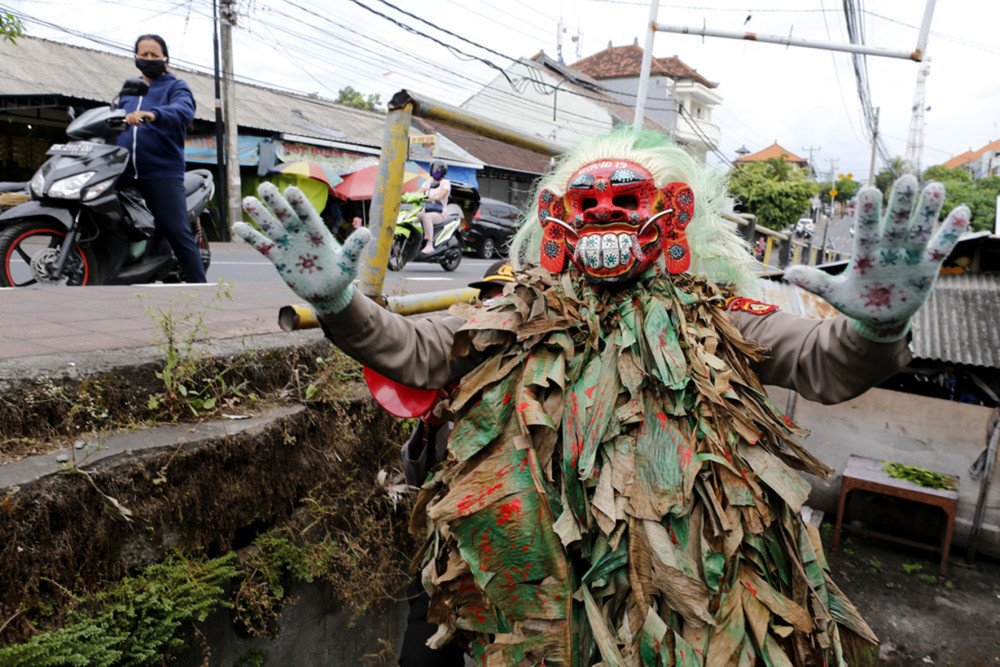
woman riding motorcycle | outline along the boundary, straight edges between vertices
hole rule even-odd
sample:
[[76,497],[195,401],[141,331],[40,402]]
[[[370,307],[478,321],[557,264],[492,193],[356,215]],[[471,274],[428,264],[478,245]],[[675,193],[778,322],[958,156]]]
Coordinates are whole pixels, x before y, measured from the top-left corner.
[[434,251],[433,232],[434,225],[444,220],[452,183],[444,177],[447,173],[447,165],[440,161],[433,161],[430,165],[430,173],[432,180],[424,181],[419,190],[427,194],[427,200],[423,209],[416,215],[423,225],[425,242],[422,252],[428,255]]

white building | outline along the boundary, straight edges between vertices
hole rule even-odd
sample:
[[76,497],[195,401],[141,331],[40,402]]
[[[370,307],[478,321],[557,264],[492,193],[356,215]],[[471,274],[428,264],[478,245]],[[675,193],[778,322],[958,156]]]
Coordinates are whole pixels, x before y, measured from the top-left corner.
[[974,180],[1000,175],[1000,140],[994,141],[975,151],[970,150],[945,162],[943,166],[951,168],[960,167],[968,172]]
[[[668,58],[653,58],[651,62],[646,108],[646,116],[666,128],[674,138],[703,160],[707,152],[718,147],[720,139],[720,128],[712,122],[712,109],[722,102],[722,97],[714,90],[718,85],[708,80],[675,56]],[[571,66],[598,81],[623,103],[633,107],[636,102],[643,55],[643,50],[636,41],[633,45],[608,48],[575,63]]]
[[[623,103],[611,95],[602,84],[576,69],[558,63],[541,52],[530,59],[521,59],[461,105],[464,110],[502,125],[569,147],[582,139],[600,135],[620,125],[631,125],[634,117],[633,103]],[[666,127],[647,116],[644,127],[666,133]]]

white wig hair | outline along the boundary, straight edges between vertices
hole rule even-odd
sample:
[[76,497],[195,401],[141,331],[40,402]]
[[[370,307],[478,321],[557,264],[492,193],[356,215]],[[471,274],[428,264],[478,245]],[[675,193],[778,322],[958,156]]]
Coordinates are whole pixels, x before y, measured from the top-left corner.
[[[758,266],[746,241],[736,232],[735,223],[723,219],[722,214],[729,212],[726,202],[726,181],[724,172],[698,164],[693,157],[669,138],[657,132],[621,128],[607,134],[582,142],[572,150],[556,159],[548,172],[537,182],[519,230],[511,242],[510,255],[513,265],[518,268],[539,262],[542,231],[537,210],[538,195],[546,188],[558,196],[564,195],[572,175],[585,165],[602,160],[626,160],[642,165],[652,174],[657,187],[662,188],[672,182],[685,182],[692,188],[695,198],[694,216],[686,228],[687,240],[692,257],[689,273],[705,277],[717,283],[731,285],[741,294],[753,295],[759,292]],[[662,258],[657,265],[659,270],[666,271]]]

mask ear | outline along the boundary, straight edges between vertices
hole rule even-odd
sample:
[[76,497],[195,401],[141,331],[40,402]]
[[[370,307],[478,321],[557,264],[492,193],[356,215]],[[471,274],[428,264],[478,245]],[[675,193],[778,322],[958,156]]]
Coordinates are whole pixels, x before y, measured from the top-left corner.
[[564,221],[566,215],[564,199],[547,189],[540,192],[538,210],[538,218],[543,230],[540,263],[543,268],[554,273],[560,273],[564,270],[566,258],[566,228],[562,225],[548,219],[552,218]]
[[663,253],[669,273],[674,274],[684,273],[690,266],[691,259],[685,229],[693,217],[694,211],[694,197],[692,188],[684,182],[674,182],[666,186],[663,190],[665,197],[665,207],[674,211],[665,215],[662,226],[664,239],[663,248]]

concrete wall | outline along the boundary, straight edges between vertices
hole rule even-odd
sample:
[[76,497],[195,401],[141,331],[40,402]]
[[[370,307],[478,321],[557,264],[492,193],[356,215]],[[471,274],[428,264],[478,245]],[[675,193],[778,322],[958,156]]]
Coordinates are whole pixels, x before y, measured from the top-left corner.
[[[283,609],[280,621],[282,633],[273,639],[249,636],[236,630],[229,611],[223,609],[214,613],[198,627],[203,641],[210,647],[210,665],[247,665],[246,659],[253,650],[263,657],[262,667],[292,667],[303,666],[354,667],[360,665],[395,665],[405,629],[408,604],[404,601],[389,601],[374,605],[370,611],[358,617],[332,596],[328,587],[317,583],[301,583],[290,587],[289,594],[294,600]],[[170,662],[174,667],[198,667],[204,665],[204,644],[196,639],[193,646]]]
[[[808,503],[827,512],[831,521],[835,517],[840,490],[841,476],[850,454],[924,467],[934,471],[959,477],[959,504],[953,546],[967,545],[982,480],[970,480],[968,469],[985,447],[986,425],[992,410],[988,408],[874,388],[857,398],[835,406],[826,406],[797,397],[793,421],[812,432],[803,443],[812,454],[834,469],[835,473],[826,483],[809,475],[813,490]],[[977,552],[1000,557],[1000,466],[995,465]],[[768,386],[768,394],[780,409],[785,410],[788,394],[786,390]]]

